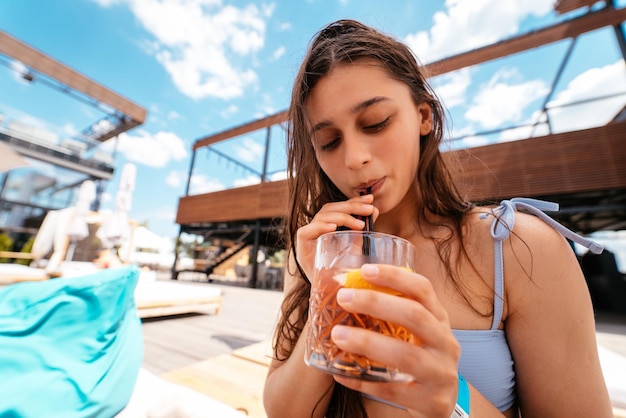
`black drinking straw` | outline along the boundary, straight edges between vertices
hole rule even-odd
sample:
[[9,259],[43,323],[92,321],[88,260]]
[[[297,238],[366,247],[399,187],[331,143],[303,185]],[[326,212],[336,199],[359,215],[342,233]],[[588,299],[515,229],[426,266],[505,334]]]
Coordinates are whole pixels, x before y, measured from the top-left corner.
[[[375,256],[375,249],[371,240],[371,238],[367,232],[373,232],[373,214],[371,214],[364,219],[365,223],[364,230],[367,233],[363,235],[362,251],[363,256]],[[366,194],[371,194],[372,190],[371,187],[367,187],[366,193],[361,193],[361,195]]]

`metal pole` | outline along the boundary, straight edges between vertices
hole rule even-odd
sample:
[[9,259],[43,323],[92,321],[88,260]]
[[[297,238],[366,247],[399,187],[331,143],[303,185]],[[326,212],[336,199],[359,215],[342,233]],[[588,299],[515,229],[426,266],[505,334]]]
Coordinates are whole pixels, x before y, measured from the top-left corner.
[[575,45],[577,41],[577,37],[574,37],[570,43],[552,82],[550,89],[550,91],[543,101],[541,112],[535,122],[531,131],[531,137],[534,133],[534,129],[539,123],[541,118],[541,114],[545,114],[549,133],[552,133],[552,128],[548,111],[547,110],[547,105],[551,99],[557,84],[560,80],[563,72],[570,58]]
[[180,236],[181,238],[182,230],[182,225],[179,225],[179,230],[175,244],[174,253],[174,259],[173,264],[171,270],[171,279],[173,280],[177,280],[178,278],[178,273],[176,269],[176,267],[178,260],[178,254],[180,249],[181,243]]
[[[255,288],[257,284],[258,280],[258,254],[260,246],[260,237],[261,223],[260,218],[256,220],[255,228],[253,249],[253,253],[252,257],[254,261],[252,268],[252,275],[250,283],[250,287]],[[267,127],[265,146],[265,150],[263,166],[261,180],[262,183],[266,181],[267,169],[270,144],[271,130],[271,126]]]
[[251,270],[250,288],[256,288],[258,280],[258,253],[260,245],[259,246],[260,240],[260,232],[261,226],[260,221],[258,218],[256,221],[254,235],[253,253],[251,258],[253,262]]
[[613,26],[617,41],[620,48],[622,54],[622,58],[626,61],[626,36],[624,32],[623,27],[620,25],[616,25],[614,26]]
[[[616,37],[617,42],[621,51],[622,57],[625,62],[626,60],[626,36],[623,28],[621,24],[613,26]],[[611,8],[615,9],[615,0],[611,0],[606,6]]]
[[[176,271],[176,267],[178,260],[178,247],[180,244],[180,239],[182,232],[182,225],[179,225],[179,230],[175,247],[175,255],[173,263],[171,270],[173,280],[178,280],[178,272]],[[189,194],[191,179],[195,162],[196,154],[196,150],[193,150],[192,156],[188,173],[188,177],[185,192],[185,196],[188,196]]]
[[188,177],[185,192],[185,196],[188,196],[189,194],[191,179],[195,162],[196,154],[196,150],[194,150],[192,154],[192,156],[188,173]]

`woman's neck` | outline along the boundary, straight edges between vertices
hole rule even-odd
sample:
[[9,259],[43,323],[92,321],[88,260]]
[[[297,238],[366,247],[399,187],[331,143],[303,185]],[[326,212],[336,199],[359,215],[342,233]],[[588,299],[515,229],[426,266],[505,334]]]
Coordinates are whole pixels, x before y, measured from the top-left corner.
[[416,194],[408,193],[402,201],[395,207],[391,210],[379,216],[375,224],[375,230],[408,239],[420,235],[420,214],[422,210],[422,205]]
[[435,221],[433,214],[425,213],[421,200],[418,195],[409,193],[397,206],[387,213],[380,215],[375,224],[374,230],[405,238],[415,243],[421,241],[431,241],[433,237],[437,237],[442,233],[449,234],[449,228],[442,228],[440,224],[446,222],[444,221],[431,223],[426,221],[423,216],[428,216],[431,221]]

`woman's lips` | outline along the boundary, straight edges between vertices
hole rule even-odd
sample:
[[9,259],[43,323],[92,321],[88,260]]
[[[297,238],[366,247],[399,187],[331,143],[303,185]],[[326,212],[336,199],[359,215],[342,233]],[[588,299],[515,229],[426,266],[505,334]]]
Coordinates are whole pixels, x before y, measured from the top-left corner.
[[370,189],[371,187],[371,193],[374,194],[381,188],[384,182],[385,178],[384,177],[377,180],[362,184],[357,187],[357,192],[358,190],[359,194],[363,194],[367,193],[369,187]]

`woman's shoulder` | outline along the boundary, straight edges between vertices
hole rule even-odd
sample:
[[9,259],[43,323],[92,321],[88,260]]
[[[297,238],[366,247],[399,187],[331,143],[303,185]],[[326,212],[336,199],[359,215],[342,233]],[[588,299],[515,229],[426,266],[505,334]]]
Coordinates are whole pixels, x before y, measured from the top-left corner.
[[498,211],[494,211],[495,207],[481,206],[473,209],[468,214],[464,223],[464,243],[469,253],[477,259],[487,262],[497,256],[493,251],[494,245],[498,240],[502,240],[502,255],[505,267],[505,277],[521,275],[536,277],[546,273],[556,274],[555,268],[576,261],[575,254],[572,247],[561,233],[540,218],[532,214],[517,211],[506,219],[499,218]]
[[560,247],[570,248],[562,234],[538,216],[520,211],[515,211],[512,215],[505,218],[501,217],[501,213],[497,210],[498,206],[476,206],[466,215],[465,224],[465,229],[472,240],[495,240],[500,239],[508,242],[515,247],[521,245],[532,252],[535,248],[556,250]]

